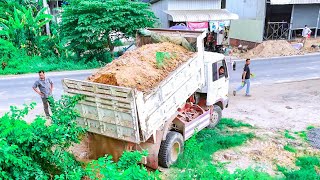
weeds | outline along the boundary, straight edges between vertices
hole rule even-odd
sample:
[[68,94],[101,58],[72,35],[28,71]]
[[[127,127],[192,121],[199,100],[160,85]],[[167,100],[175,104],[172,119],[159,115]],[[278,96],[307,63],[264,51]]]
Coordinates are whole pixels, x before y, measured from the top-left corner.
[[158,68],[162,68],[165,64],[165,61],[171,58],[171,57],[170,53],[166,52],[156,52],[156,60],[157,66]]
[[296,134],[301,138],[306,141],[307,141],[307,132],[305,131],[298,131],[300,132],[295,132],[295,134]]
[[243,179],[245,177],[249,177],[255,180],[258,176],[261,179],[270,179],[268,174],[264,173],[258,172],[252,169],[241,170],[237,170],[234,174],[229,173],[227,170],[223,169],[221,163],[212,163],[212,154],[220,150],[241,145],[254,137],[254,134],[250,133],[233,132],[229,130],[224,129],[223,127],[238,127],[236,128],[245,127],[251,127],[250,125],[235,121],[232,119],[222,119],[216,129],[205,129],[199,132],[189,139],[186,143],[184,152],[179,159],[175,166],[176,167],[184,170],[179,172],[172,178],[179,179]]
[[284,150],[294,153],[298,152],[297,151],[292,145],[288,144],[284,146]]
[[284,135],[285,138],[290,139],[297,139],[293,136],[292,136],[288,130],[285,130]]
[[285,179],[290,180],[294,179],[295,180],[309,180],[307,179],[314,180],[319,180],[320,178],[319,172],[317,172],[317,168],[320,168],[320,157],[305,156],[303,157],[299,157],[296,161],[296,165],[300,168],[297,170],[290,170],[284,167],[278,166],[278,170],[282,172],[285,176],[284,180]]
[[307,129],[308,130],[314,129],[316,127],[312,126],[308,126]]
[[221,130],[221,129],[225,129],[227,127],[232,128],[247,127],[251,128],[253,127],[249,124],[244,123],[240,121],[236,121],[230,118],[223,118],[217,126],[217,128]]

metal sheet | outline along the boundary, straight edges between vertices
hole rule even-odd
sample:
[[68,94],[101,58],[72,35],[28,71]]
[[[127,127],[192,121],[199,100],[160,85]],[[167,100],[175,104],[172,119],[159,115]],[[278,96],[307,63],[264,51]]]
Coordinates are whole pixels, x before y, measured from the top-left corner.
[[229,37],[235,39],[248,41],[253,42],[261,43],[263,39],[263,28],[264,20],[254,20],[241,19],[237,20],[233,20],[231,21]]
[[273,5],[277,5],[292,4],[320,4],[320,0],[270,0],[270,4]]
[[320,5],[295,5],[294,8],[293,16],[292,21],[292,29],[303,29],[305,25],[309,25],[307,26],[312,29],[317,27],[317,22],[319,11]]
[[224,9],[214,9],[210,10],[174,10],[164,11],[171,16],[173,22],[198,22],[214,20],[230,20],[239,19],[239,17],[237,14],[231,13],[228,11]]
[[168,10],[204,10],[217,9],[221,9],[221,3],[220,1],[204,0],[169,0],[168,3]]

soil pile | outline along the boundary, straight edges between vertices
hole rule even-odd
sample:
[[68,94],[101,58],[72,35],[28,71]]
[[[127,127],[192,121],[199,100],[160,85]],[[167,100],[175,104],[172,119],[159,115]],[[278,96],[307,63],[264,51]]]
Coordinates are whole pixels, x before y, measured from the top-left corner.
[[167,77],[170,73],[176,69],[194,55],[194,53],[187,50],[181,46],[173,44],[168,42],[153,44],[148,44],[141,47],[132,51],[127,52],[119,58],[114,61],[98,71],[97,73],[89,77],[89,81],[106,84],[126,87],[135,88],[139,90],[144,92],[148,92],[159,85],[160,82]]
[[249,51],[245,54],[243,54],[243,57],[252,58],[260,57],[263,58],[278,56],[287,56],[300,54],[300,52],[292,47],[292,45],[288,42],[284,40],[272,40],[270,41],[265,41]]

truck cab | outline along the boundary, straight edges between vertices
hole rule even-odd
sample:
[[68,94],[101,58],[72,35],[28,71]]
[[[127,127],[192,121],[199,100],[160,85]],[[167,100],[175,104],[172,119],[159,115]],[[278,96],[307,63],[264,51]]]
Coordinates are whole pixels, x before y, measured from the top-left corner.
[[[201,89],[197,91],[196,95],[197,103],[201,104],[200,100],[205,101],[205,105],[212,108],[211,121],[212,121],[210,126],[213,127],[219,122],[222,116],[222,110],[228,107],[229,100],[228,96],[229,82],[229,69],[224,55],[220,54],[221,53],[207,52],[205,50],[203,59],[204,63],[204,77],[205,81],[204,85]],[[205,106],[203,101],[201,106]]]

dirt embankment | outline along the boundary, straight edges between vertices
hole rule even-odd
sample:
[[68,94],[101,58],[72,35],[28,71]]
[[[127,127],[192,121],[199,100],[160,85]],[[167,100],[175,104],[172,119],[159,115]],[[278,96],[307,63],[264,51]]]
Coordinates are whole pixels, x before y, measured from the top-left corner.
[[292,45],[288,42],[284,40],[280,40],[274,41],[276,40],[271,40],[269,41],[265,41],[254,48],[248,51],[249,52],[241,53],[235,48],[233,49],[235,57],[236,56],[242,58],[263,58],[279,56],[288,56],[301,54],[301,52],[292,47]]
[[300,43],[301,39],[296,39],[290,42],[289,42],[285,40],[273,40],[265,41],[254,48],[245,52],[241,52],[237,47],[233,48],[233,53],[232,55],[237,57],[240,58],[264,58],[282,56],[302,55],[305,54],[317,52],[320,52],[320,38],[308,38],[304,46],[299,50],[295,49],[292,45],[295,44]]
[[170,73],[176,69],[182,64],[192,57],[194,53],[187,50],[181,46],[173,44],[168,42],[162,43],[145,45],[139,48],[132,51],[127,52],[122,56],[98,71],[97,73],[89,77],[90,81],[112,85],[134,88],[136,88],[141,91],[147,92],[158,86],[161,81],[167,77]]

